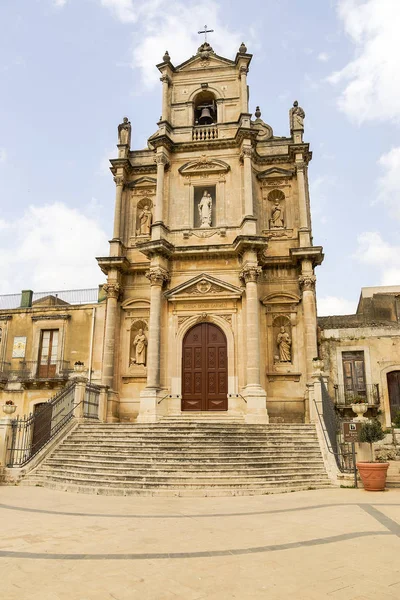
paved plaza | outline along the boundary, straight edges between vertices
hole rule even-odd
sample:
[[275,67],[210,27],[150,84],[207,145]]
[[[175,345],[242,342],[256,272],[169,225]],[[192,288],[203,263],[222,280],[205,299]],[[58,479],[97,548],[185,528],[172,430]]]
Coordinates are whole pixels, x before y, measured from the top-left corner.
[[5,600],[132,600],[175,600],[276,599],[317,600],[327,598],[338,600],[392,600],[400,598],[400,490],[372,493],[350,489],[332,489],[253,497],[207,498],[150,498],[93,496],[53,491],[38,487],[0,487],[0,577],[1,597]]

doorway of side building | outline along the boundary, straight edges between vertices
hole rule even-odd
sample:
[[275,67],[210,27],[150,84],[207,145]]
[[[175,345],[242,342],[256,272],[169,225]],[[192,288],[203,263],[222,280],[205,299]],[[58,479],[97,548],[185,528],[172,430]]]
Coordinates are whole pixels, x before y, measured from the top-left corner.
[[182,411],[226,411],[228,407],[227,392],[228,388],[227,353],[227,342],[225,334],[218,326],[210,323],[201,323],[192,327],[186,334],[183,341],[182,364]]
[[389,397],[391,418],[392,422],[397,413],[400,411],[400,371],[399,370],[395,371],[387,373],[387,380]]
[[50,438],[51,433],[52,411],[53,407],[48,401],[43,403],[39,403],[34,406],[34,421],[32,439],[32,455],[39,451],[42,446],[45,445]]

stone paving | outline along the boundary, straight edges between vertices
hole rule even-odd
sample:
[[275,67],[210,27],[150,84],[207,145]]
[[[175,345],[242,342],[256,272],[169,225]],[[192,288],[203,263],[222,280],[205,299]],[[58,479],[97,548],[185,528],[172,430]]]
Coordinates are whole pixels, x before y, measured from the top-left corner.
[[400,599],[400,489],[377,494],[351,489],[332,489],[253,497],[205,498],[152,498],[89,496],[28,487],[0,487],[0,597],[5,600],[133,600],[175,600],[276,599],[317,600],[327,598],[338,600],[379,600]]

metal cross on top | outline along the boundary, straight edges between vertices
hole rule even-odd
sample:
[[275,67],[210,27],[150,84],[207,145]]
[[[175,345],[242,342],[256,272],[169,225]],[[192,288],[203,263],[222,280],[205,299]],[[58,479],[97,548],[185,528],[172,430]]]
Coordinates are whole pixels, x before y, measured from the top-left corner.
[[205,25],[205,29],[203,31],[199,31],[198,34],[203,34],[204,32],[205,38],[205,43],[207,43],[207,33],[210,33],[215,31],[213,30],[209,30],[207,29],[207,25]]

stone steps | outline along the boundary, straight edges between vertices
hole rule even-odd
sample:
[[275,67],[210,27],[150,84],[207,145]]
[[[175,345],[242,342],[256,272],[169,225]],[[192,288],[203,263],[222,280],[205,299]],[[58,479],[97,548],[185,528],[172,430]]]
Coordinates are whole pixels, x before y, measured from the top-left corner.
[[22,485],[36,485],[90,493],[116,495],[201,495],[208,496],[217,495],[256,494],[324,487],[330,485],[324,466],[314,425],[248,425],[242,422],[210,422],[210,417],[194,420],[190,418],[169,419],[153,424],[81,424],[67,437],[44,462],[22,481]]

